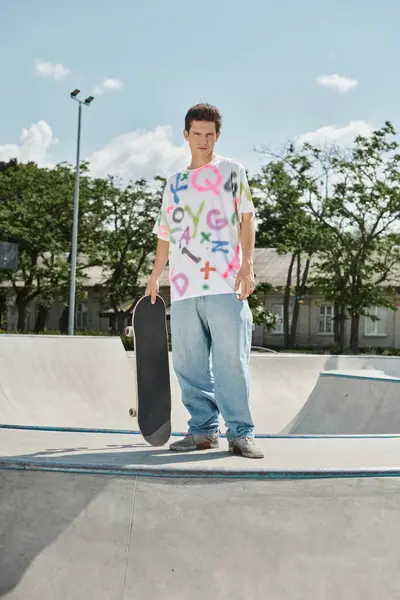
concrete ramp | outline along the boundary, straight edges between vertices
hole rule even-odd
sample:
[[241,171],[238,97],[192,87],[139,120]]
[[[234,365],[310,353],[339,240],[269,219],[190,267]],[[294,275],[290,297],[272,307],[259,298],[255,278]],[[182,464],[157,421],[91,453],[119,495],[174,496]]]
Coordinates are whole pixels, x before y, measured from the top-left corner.
[[[304,405],[312,392],[321,372],[333,370],[360,371],[380,371],[390,376],[400,377],[400,358],[368,355],[352,356],[320,355],[295,354],[283,353],[277,355],[257,352],[252,352],[251,361],[250,397],[252,414],[256,427],[256,433],[279,433],[293,418]],[[188,414],[181,402],[181,394],[178,382],[174,373],[171,359],[170,363],[172,396],[172,425],[174,431],[185,431],[187,427]],[[132,371],[134,368],[134,352],[126,352]],[[222,431],[225,426],[221,420]]]
[[[0,335],[0,424],[77,428],[138,430],[137,418],[130,418],[128,412],[130,407],[136,407],[135,365],[134,353],[125,351],[119,337]],[[278,355],[253,352],[251,358],[251,379],[250,383],[251,407],[257,433],[279,433],[303,407],[312,392],[321,372],[340,369],[351,370],[378,370],[390,376],[400,376],[400,357],[308,355],[283,353]],[[175,432],[186,432],[189,415],[181,401],[181,391],[170,359],[172,402],[172,427]],[[223,419],[220,427],[224,431]]]
[[356,435],[367,434],[400,434],[400,378],[391,377],[380,371],[370,371],[366,370],[352,372],[338,371],[322,372],[309,398],[301,410],[281,433],[290,435],[297,434],[352,434]]
[[126,358],[126,354],[120,338],[113,337],[0,335],[0,423],[40,426],[46,425],[53,426],[99,428],[128,428],[137,426],[127,414],[132,403],[136,406],[134,378]]

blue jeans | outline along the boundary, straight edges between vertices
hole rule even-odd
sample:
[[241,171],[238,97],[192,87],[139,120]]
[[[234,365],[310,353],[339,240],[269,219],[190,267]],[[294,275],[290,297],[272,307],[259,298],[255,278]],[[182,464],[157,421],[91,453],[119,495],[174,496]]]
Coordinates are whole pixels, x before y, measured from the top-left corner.
[[219,414],[221,414],[227,427],[227,439],[231,440],[240,437],[254,437],[254,427],[249,406],[249,370],[253,319],[247,300],[239,300],[236,294],[228,293],[191,298],[173,302],[171,306],[171,329],[173,366],[182,391],[182,400],[190,415],[189,426],[189,433],[204,434],[216,433],[219,429]]

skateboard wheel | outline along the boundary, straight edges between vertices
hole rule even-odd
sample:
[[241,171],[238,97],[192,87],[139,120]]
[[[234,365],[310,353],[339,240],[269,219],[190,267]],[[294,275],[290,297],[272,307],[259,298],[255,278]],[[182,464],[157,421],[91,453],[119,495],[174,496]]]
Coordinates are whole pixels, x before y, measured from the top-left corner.
[[131,408],[129,410],[129,415],[132,417],[136,417],[136,413],[137,414],[135,409]]
[[126,326],[125,333],[126,337],[133,337],[133,328],[132,326],[128,326],[127,328]]

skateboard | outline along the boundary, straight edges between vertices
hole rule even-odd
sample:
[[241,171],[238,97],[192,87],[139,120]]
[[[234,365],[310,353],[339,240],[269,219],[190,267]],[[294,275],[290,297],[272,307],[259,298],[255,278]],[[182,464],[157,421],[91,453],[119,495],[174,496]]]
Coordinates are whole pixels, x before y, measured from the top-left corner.
[[[133,311],[132,320],[132,328],[127,328],[127,335],[131,334],[134,339],[135,360],[136,368],[137,414],[139,428],[144,438],[152,446],[162,446],[169,440],[171,433],[171,396],[168,351],[168,338],[166,322],[166,308],[163,299],[157,295],[155,305],[151,304],[151,296],[143,296],[137,303]],[[130,416],[136,416],[136,412],[132,407],[129,411]]]

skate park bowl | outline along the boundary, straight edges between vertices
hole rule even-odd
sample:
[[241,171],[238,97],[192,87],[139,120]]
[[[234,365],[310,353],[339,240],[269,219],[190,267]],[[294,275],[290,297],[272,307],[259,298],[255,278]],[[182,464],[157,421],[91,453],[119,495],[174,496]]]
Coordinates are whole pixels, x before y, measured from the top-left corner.
[[[184,454],[149,446],[140,435],[136,418],[129,416],[129,408],[136,408],[135,367],[134,353],[126,352],[118,337],[1,335],[0,346],[0,598],[37,600],[90,598],[109,599],[203,599],[206,595],[225,600],[234,596],[269,599],[391,599],[400,596],[400,580],[397,574],[400,532],[397,516],[400,502],[400,359],[395,357],[251,353],[251,407],[258,443],[266,455],[261,460],[250,460],[229,453],[225,436],[218,449]],[[171,361],[172,421],[174,439],[187,430],[188,413],[183,405]]]

